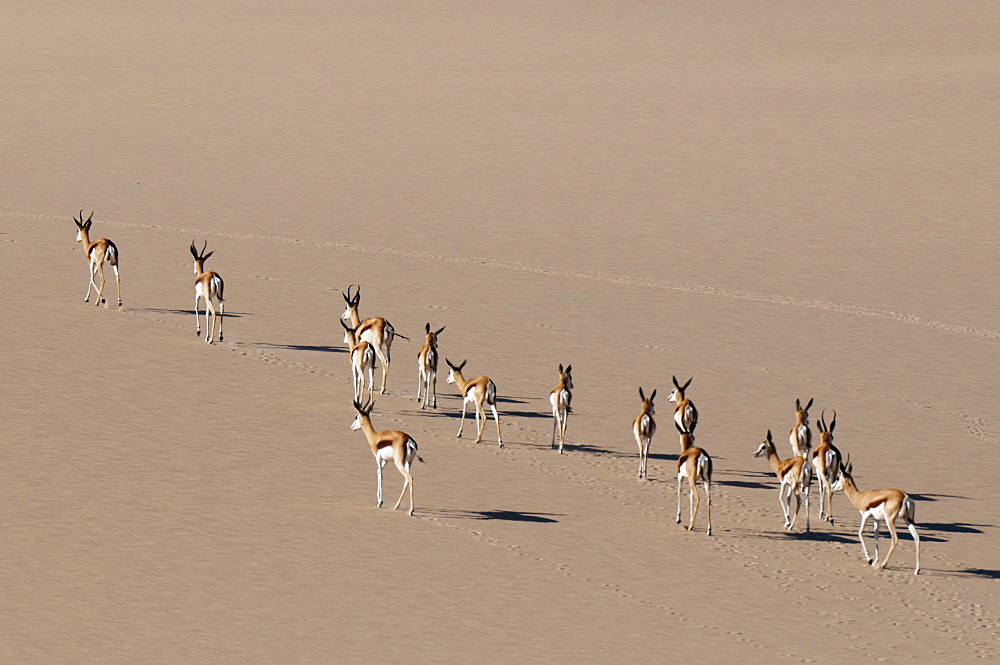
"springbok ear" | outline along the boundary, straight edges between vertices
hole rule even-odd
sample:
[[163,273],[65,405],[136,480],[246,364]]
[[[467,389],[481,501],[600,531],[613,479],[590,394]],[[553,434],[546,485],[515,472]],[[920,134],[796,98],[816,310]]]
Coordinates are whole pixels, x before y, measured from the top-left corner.
[[766,437],[767,442],[772,443],[773,443],[772,439],[772,435],[771,430],[768,430],[767,433],[767,439]]
[[208,254],[203,257],[203,260],[206,260],[213,255],[215,250],[212,250],[214,251],[208,253]]
[[572,369],[572,365],[567,365],[565,372],[568,374],[571,373]]
[[642,401],[645,402],[646,400],[642,387],[640,385],[639,390],[639,394]]
[[811,398],[807,404],[805,408],[805,410],[809,410],[813,404],[814,400],[814,398]]
[[801,407],[800,400],[797,398],[796,397],[795,406],[796,411],[802,410],[801,409]]
[[460,371],[467,363],[467,359],[466,359],[462,361],[462,363],[455,369],[458,369]]
[[83,228],[87,230],[88,230],[92,227],[92,222],[89,218],[84,225]]
[[560,362],[558,372],[559,370],[559,374],[563,374],[564,373],[564,369],[562,364]]
[[676,378],[676,376],[672,376],[672,380],[675,387],[679,389],[681,387],[680,386]]
[[364,411],[365,416],[366,415],[370,415],[375,405],[375,401],[373,399],[367,406]]
[[649,398],[649,401],[652,402],[655,398],[657,391],[657,389],[654,389]]
[[[342,295],[345,301],[348,305],[352,302],[350,296],[346,293],[342,291]],[[349,289],[347,290],[350,290],[350,286]]]
[[430,326],[429,322],[425,324],[425,334],[429,334],[430,332]]
[[363,406],[357,399],[353,400],[353,405],[355,409],[359,412],[363,412]]
[[680,390],[685,391],[691,383],[693,381],[693,377],[691,377],[684,385]]
[[[93,215],[96,213],[92,212],[90,216],[88,217],[87,222],[88,226],[92,221]],[[82,213],[81,215],[81,220],[82,218]]]
[[435,336],[439,335],[444,330],[446,326],[441,326],[443,327],[434,332]]
[[198,255],[194,240],[193,240],[189,248],[192,255],[196,260],[198,256]]
[[357,285],[357,289],[351,304],[356,306],[359,305],[360,301],[360,285]]
[[832,434],[835,428],[836,424],[836,412],[834,411],[833,419],[832,420],[829,425],[829,433],[831,433]]

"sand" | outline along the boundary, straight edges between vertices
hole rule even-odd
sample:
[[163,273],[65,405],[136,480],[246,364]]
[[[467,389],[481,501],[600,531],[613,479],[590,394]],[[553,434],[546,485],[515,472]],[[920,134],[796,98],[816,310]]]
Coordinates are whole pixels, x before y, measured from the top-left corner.
[[[11,663],[703,662],[966,663],[998,657],[996,480],[1000,445],[996,127],[999,11],[993,4],[743,3],[471,3],[377,3],[8,3],[0,69],[5,137],[0,174],[0,259],[5,267],[0,486],[0,661]],[[752,454],[770,428],[784,457],[796,398],[816,398],[811,417],[837,412],[836,444],[851,457],[861,489],[899,487],[916,498],[924,570],[912,576],[914,548],[905,531],[887,571],[866,567],[857,538],[858,512],[838,493],[832,526],[812,514],[812,533],[785,533],[770,468]],[[414,466],[416,516],[390,510],[403,479],[387,466],[385,507],[375,509],[375,465],[362,433],[352,431],[350,372],[341,329],[342,289],[362,284],[361,316],[382,315],[413,341],[395,340],[387,393],[375,400],[374,427],[408,431],[427,463]],[[506,448],[498,449],[492,421],[481,444],[456,436],[461,404],[441,362],[437,411],[416,404],[416,356],[425,323],[441,328],[441,354],[495,380]],[[696,441],[714,458],[713,536],[704,534],[704,509],[692,534],[676,524],[674,461],[680,449],[666,396],[676,374],[701,412]],[[92,238],[111,237],[121,250],[123,312],[84,304],[86,261],[71,216],[95,210]],[[210,346],[194,335],[190,240],[206,240],[226,284],[225,340]],[[565,456],[552,452],[548,398],[560,363],[573,364],[575,388]],[[640,482],[631,422],[639,410],[638,387],[659,390],[648,480]]]

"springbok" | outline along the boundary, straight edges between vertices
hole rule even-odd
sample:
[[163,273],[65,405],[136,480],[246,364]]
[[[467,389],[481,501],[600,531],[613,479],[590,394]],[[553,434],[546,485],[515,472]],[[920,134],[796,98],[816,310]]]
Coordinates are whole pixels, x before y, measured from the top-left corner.
[[[108,238],[101,238],[93,242],[89,241],[89,231],[92,225],[93,211],[85,222],[82,217],[83,209],[79,215],[79,220],[74,216],[74,221],[78,229],[76,241],[82,243],[88,261],[89,281],[85,302],[89,302],[92,287],[97,290],[96,306],[107,303],[102,293],[105,283],[103,268],[105,260],[109,262],[115,274],[118,297],[118,308],[122,308],[119,271],[118,265],[120,256],[117,246]],[[95,282],[95,278],[99,273],[101,280],[99,287]]]
[[[782,460],[778,457],[770,429],[766,439],[756,450],[754,458],[766,453],[770,465],[780,482],[779,493],[779,500],[785,519],[785,529],[789,531],[793,530],[800,506],[802,496],[804,496],[806,511],[806,531],[809,532],[809,504],[810,468],[803,457],[794,457]],[[791,508],[791,501],[794,495],[795,509],[793,514]]]
[[706,494],[708,527],[706,534],[711,536],[711,488],[712,460],[708,453],[701,448],[693,446],[694,440],[694,430],[684,430],[676,424],[679,433],[682,451],[677,460],[677,512],[676,519],[677,523],[681,523],[681,490],[682,480],[687,478],[689,487],[689,508],[690,520],[686,530],[692,531],[700,502],[697,490],[697,483],[702,482]]
[[[200,321],[198,313],[198,300],[203,298],[205,302],[206,342],[211,343],[214,338],[215,323],[218,315],[218,323],[219,341],[223,341],[224,299],[224,281],[218,273],[204,270],[204,263],[215,251],[205,253],[207,246],[207,239],[199,253],[193,240],[190,246],[190,251],[194,259],[195,291],[194,313],[196,320],[196,335],[201,335]],[[216,314],[215,301],[217,301],[220,313]],[[211,324],[209,320],[209,313],[211,313]]]
[[668,398],[668,402],[673,402],[677,404],[674,415],[675,422],[680,430],[685,431],[693,431],[697,424],[698,414],[696,407],[691,400],[685,398],[685,391],[694,379],[690,378],[683,386],[680,385],[675,376],[672,376],[673,382],[675,387]]
[[820,493],[820,518],[833,524],[832,509],[832,502],[833,486],[836,481],[842,459],[840,451],[833,443],[833,433],[836,423],[836,411],[833,412],[833,418],[830,423],[826,425],[825,410],[821,414],[821,419],[816,422],[821,438],[821,444],[811,452],[810,463],[817,477]]
[[464,360],[457,366],[445,358],[447,364],[450,370],[447,379],[447,383],[456,385],[463,397],[462,414],[460,427],[456,437],[461,437],[468,403],[474,403],[476,412],[477,436],[475,443],[480,443],[485,428],[487,417],[483,407],[484,403],[490,406],[497,428],[499,448],[503,448],[500,426],[496,406],[496,387],[493,381],[487,376],[482,376],[467,380],[463,377],[462,371],[468,360]]
[[811,398],[804,408],[802,407],[799,399],[796,399],[796,419],[795,423],[789,432],[789,439],[793,452],[793,456],[799,456],[808,460],[811,446],[812,436],[809,426],[809,411],[815,398]]
[[419,350],[417,355],[418,361],[418,377],[417,402],[421,402],[421,392],[423,388],[423,400],[419,408],[424,409],[429,403],[431,407],[437,409],[436,381],[438,362],[437,337],[445,328],[445,325],[432,333],[429,322],[425,326],[425,343]]
[[559,442],[558,447],[559,453],[563,454],[568,415],[572,412],[571,407],[573,384],[571,374],[572,365],[568,365],[564,370],[563,365],[559,364],[559,383],[550,391],[549,400],[552,407],[553,419],[554,417],[552,440],[549,448],[556,448],[557,432]]
[[382,507],[382,471],[385,464],[391,459],[405,479],[402,491],[393,509],[398,509],[407,488],[409,486],[410,503],[409,516],[414,514],[413,491],[413,479],[409,469],[413,460],[424,461],[418,454],[418,447],[416,441],[404,432],[396,430],[387,430],[376,432],[371,422],[370,414],[374,406],[373,400],[364,405],[355,399],[353,403],[358,414],[351,427],[352,432],[361,429],[366,437],[377,463],[377,507]]
[[656,394],[656,388],[647,399],[639,386],[639,394],[642,401],[641,413],[633,420],[633,431],[639,450],[640,463],[638,475],[640,479],[646,478],[648,454],[651,439],[656,430],[656,424],[654,418],[654,401]]
[[361,400],[365,387],[365,372],[368,376],[367,382],[368,386],[369,400],[373,399],[373,390],[374,386],[373,375],[375,356],[372,346],[366,341],[357,341],[356,329],[350,326],[341,319],[340,323],[345,330],[345,335],[348,340],[352,374],[352,382],[354,389],[354,400]]
[[[386,381],[390,360],[391,345],[395,336],[408,340],[410,338],[395,332],[391,324],[385,319],[381,317],[372,317],[362,321],[359,316],[358,311],[360,300],[360,285],[357,286],[357,290],[354,296],[350,295],[351,284],[346,293],[341,292],[347,304],[347,306],[342,316],[342,320],[349,320],[351,324],[357,331],[357,340],[371,343],[375,353],[382,365],[382,380],[380,393],[384,394],[386,390]],[[346,335],[344,341],[348,342]]]
[[[920,568],[920,539],[915,527],[915,503],[911,497],[901,490],[895,489],[871,490],[863,492],[859,491],[852,477],[852,465],[848,457],[847,463],[840,465],[835,489],[842,489],[848,498],[861,514],[861,523],[858,533],[866,561],[878,570],[885,568],[898,542],[898,536],[895,526],[896,520],[902,517],[915,543],[916,551],[916,562],[914,575],[918,575]],[[880,520],[885,522],[891,537],[891,546],[882,562],[878,564],[878,533]],[[875,544],[874,557],[870,557],[862,535],[869,517],[873,520],[873,532]]]

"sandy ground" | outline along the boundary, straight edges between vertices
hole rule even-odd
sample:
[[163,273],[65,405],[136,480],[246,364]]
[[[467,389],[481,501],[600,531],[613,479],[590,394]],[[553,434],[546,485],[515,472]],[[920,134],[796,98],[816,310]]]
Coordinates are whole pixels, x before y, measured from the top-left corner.
[[[0,182],[0,259],[5,267],[0,486],[0,661],[8,663],[655,662],[968,662],[998,658],[998,371],[997,128],[1000,8],[991,3],[834,3],[471,3],[345,3],[6,3],[0,45],[4,136]],[[837,494],[834,526],[812,518],[812,533],[784,533],[770,468],[750,455],[771,428],[785,457],[796,397],[838,413],[836,444],[852,458],[861,488],[900,487],[916,498],[924,571],[913,577],[913,545],[905,533],[887,571],[866,568],[856,536],[858,513]],[[386,468],[387,507],[376,511],[374,465],[362,433],[351,432],[350,375],[338,319],[350,283],[362,283],[361,316],[383,315],[414,342],[395,341],[388,394],[376,400],[374,426],[407,430],[420,444],[415,517],[390,510],[402,478]],[[455,438],[461,403],[441,373],[437,411],[417,409],[415,357],[425,322],[440,328],[442,354],[496,380],[506,449],[497,448],[491,421],[482,444]],[[675,525],[674,462],[679,449],[666,398],[673,374],[686,381],[701,414],[697,442],[715,459],[712,538]],[[124,311],[85,306],[86,265],[71,216],[95,210],[93,237],[112,237],[122,253]],[[206,238],[227,287],[226,341],[209,347],[193,334],[190,243]],[[547,396],[560,363],[573,363],[576,388],[567,455],[551,452]],[[660,389],[649,480],[639,481],[631,427],[641,386]]]

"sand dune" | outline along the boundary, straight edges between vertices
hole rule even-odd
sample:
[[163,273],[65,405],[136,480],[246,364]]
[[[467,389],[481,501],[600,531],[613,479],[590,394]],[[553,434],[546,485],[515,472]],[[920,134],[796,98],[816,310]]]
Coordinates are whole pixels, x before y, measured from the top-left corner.
[[[2,81],[7,138],[0,177],[0,252],[9,277],[3,320],[4,461],[0,469],[2,662],[522,662],[712,661],[965,663],[997,658],[997,376],[996,91],[998,11],[985,5],[963,7],[707,3],[412,3],[374,7],[299,1],[290,5],[160,3],[154,7],[17,5],[8,9]],[[857,539],[858,512],[838,493],[832,526],[812,516],[812,533],[783,531],[774,475],[753,453],[770,427],[784,456],[796,398],[814,398],[813,417],[837,409],[836,444],[852,458],[861,489],[900,487],[916,498],[924,569],[913,577],[913,545],[905,532],[886,572],[866,568]],[[410,432],[427,462],[414,466],[416,515],[390,510],[403,481],[391,464],[385,470],[386,507],[375,509],[375,466],[363,434],[352,431],[350,370],[339,324],[344,288],[361,283],[361,316],[383,315],[414,341],[395,340],[388,388],[371,413],[375,427]],[[455,437],[462,403],[440,364],[437,411],[417,408],[415,358],[426,322],[441,328],[440,354],[496,381],[505,449],[497,448],[491,421],[481,444]],[[679,446],[666,397],[676,374],[701,412],[696,441],[714,458],[713,537],[677,526],[674,469]],[[82,207],[95,211],[92,237],[111,237],[122,251],[123,312],[85,305],[86,265],[71,217]],[[226,278],[226,340],[210,347],[194,334],[190,240],[217,251],[206,265]],[[560,363],[573,365],[575,388],[565,456],[549,450],[552,424],[547,397]],[[659,389],[648,481],[637,480],[638,455],[631,431],[640,386]]]

